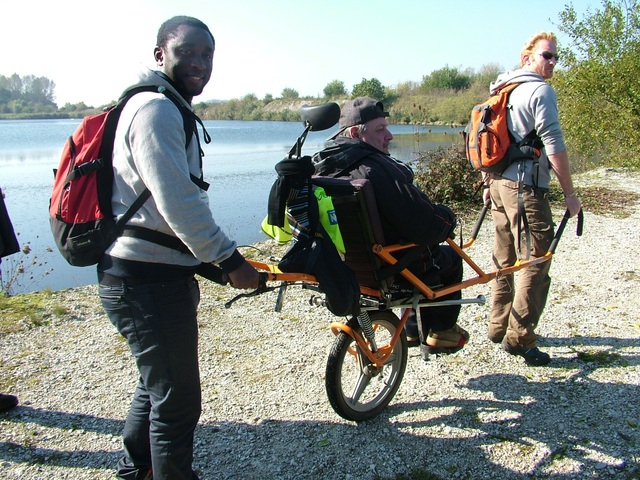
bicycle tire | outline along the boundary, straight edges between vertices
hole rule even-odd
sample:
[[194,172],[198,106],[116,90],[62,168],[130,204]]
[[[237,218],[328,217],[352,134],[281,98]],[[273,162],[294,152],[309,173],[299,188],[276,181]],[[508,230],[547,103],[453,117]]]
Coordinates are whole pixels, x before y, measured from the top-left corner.
[[[402,333],[388,361],[381,368],[368,370],[369,361],[350,335],[341,331],[336,337],[328,358],[325,377],[325,385],[328,398],[333,410],[344,419],[358,422],[370,419],[378,415],[393,399],[402,381],[407,362],[407,346],[406,333]],[[398,327],[399,321],[398,317],[390,311],[371,312],[370,315],[378,346],[387,345]],[[359,331],[359,326],[354,327]]]

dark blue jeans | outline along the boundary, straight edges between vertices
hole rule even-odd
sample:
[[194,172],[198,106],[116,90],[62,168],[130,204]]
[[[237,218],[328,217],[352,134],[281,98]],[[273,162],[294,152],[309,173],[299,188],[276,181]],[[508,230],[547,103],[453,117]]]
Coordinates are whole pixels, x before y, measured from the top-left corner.
[[192,479],[193,436],[201,411],[201,392],[198,361],[197,307],[201,298],[197,281],[191,277],[169,282],[134,285],[128,285],[124,280],[119,284],[110,277],[110,281],[103,280],[99,286],[100,298],[110,320],[126,340],[135,359],[140,376],[123,431],[124,455],[118,464],[117,477],[125,479],[143,479],[152,468],[153,480],[172,479]]

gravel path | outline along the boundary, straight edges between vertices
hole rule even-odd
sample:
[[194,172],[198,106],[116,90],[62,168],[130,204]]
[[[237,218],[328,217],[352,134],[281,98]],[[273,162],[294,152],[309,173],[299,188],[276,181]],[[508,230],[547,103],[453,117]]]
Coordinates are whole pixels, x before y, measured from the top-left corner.
[[[586,478],[621,479],[640,478],[640,261],[639,234],[640,208],[625,218],[585,213],[585,235],[575,237],[575,221],[570,221],[553,260],[551,294],[538,330],[541,347],[554,357],[550,367],[533,368],[499,350],[486,337],[488,306],[463,306],[459,323],[471,332],[471,342],[459,354],[422,361],[417,350],[412,348],[403,382],[391,405],[374,420],[358,424],[340,419],[329,406],[324,387],[324,369],[333,338],[327,324],[334,318],[325,309],[308,305],[309,292],[290,287],[282,312],[274,313],[275,292],[240,301],[227,310],[223,304],[237,292],[202,281],[200,344],[203,410],[196,436],[194,465],[202,479],[394,479],[403,473],[407,478],[476,479]],[[0,392],[18,394],[22,405],[0,416],[0,479],[111,479],[121,448],[120,434],[136,380],[135,367],[126,347],[104,315],[94,285],[54,293],[51,305],[65,304],[71,313],[60,317],[53,314],[48,324],[0,337]],[[640,176],[622,172],[600,171],[577,178],[578,187],[606,184],[640,196]],[[492,224],[489,218],[469,254],[482,266],[488,269]],[[464,296],[489,295],[488,284],[467,289]]]

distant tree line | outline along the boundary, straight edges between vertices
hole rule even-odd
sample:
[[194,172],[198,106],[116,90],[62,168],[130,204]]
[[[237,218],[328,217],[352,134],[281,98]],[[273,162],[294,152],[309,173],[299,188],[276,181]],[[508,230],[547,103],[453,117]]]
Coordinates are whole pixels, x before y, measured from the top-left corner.
[[470,108],[488,95],[488,83],[502,70],[496,63],[481,68],[477,73],[472,70],[461,71],[457,68],[447,66],[423,77],[422,83],[408,82],[392,87],[385,86],[376,78],[364,78],[349,90],[342,81],[336,79],[329,82],[323,90],[323,97],[301,97],[294,88],[284,88],[279,97],[275,98],[271,93],[260,99],[254,94],[248,94],[241,98],[218,103],[201,102],[194,106],[198,114],[204,119],[249,120],[280,120],[299,121],[298,107],[304,101],[313,104],[329,101],[343,102],[359,96],[367,96],[375,98],[383,102],[390,113],[391,123],[450,124],[463,124],[468,121]]
[[54,82],[45,77],[36,77],[32,75],[21,77],[16,73],[8,77],[0,75],[0,113],[13,113],[17,114],[28,113],[52,113],[57,111],[57,106],[54,101],[54,94],[55,86]]
[[8,77],[0,75],[0,118],[55,118],[80,117],[96,111],[82,102],[76,104],[67,104],[61,108],[54,102],[55,82],[45,77],[37,77],[33,75],[21,76],[15,73]]
[[[601,10],[590,10],[580,19],[570,3],[559,15],[558,29],[570,37],[570,45],[560,45],[561,63],[551,81],[558,94],[561,120],[571,151],[591,160],[605,159],[608,164],[640,167],[640,40],[640,6],[637,0],[603,0]],[[392,123],[441,124],[466,124],[471,108],[488,97],[489,85],[503,69],[499,64],[488,64],[476,71],[470,69],[464,70],[447,65],[424,76],[420,82],[407,81],[392,87],[385,86],[376,78],[364,79],[349,90],[341,80],[332,80],[324,88],[322,97],[301,97],[295,88],[285,87],[278,98],[269,93],[260,100],[253,92],[241,98],[222,102],[202,102],[193,106],[202,119],[255,120],[277,120],[298,121],[300,102],[317,103],[328,101],[344,101],[359,96],[371,96],[384,102]],[[82,103],[58,108],[54,101],[55,84],[48,78],[13,74],[9,77],[0,76],[0,118],[35,115],[46,116],[80,116],[90,113],[92,108]]]

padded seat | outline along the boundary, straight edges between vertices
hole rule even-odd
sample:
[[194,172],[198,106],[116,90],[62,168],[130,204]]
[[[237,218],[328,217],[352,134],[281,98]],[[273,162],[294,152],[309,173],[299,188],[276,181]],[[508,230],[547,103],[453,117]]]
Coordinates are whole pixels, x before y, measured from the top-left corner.
[[377,273],[382,266],[383,261],[372,251],[375,244],[385,245],[384,236],[372,186],[367,179],[357,179],[353,180],[324,177],[312,177],[312,184],[323,187],[327,195],[331,196],[345,248],[345,262],[355,274],[360,286],[386,293],[388,286],[386,281],[379,279]]

